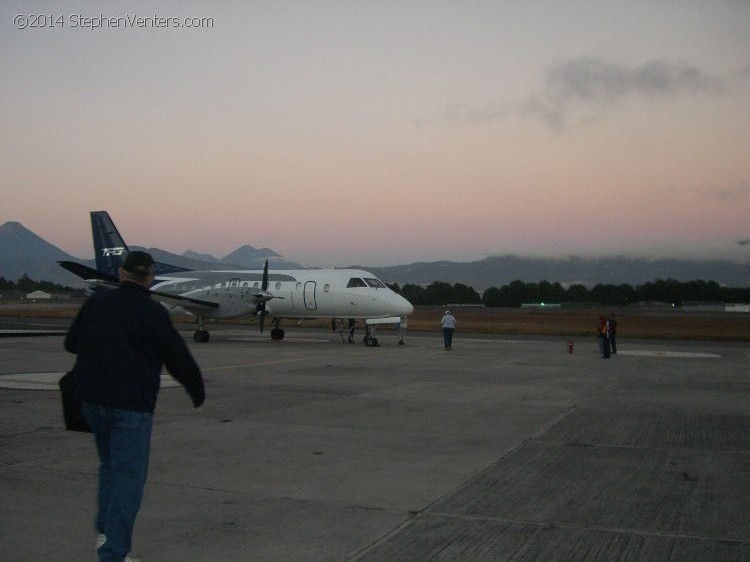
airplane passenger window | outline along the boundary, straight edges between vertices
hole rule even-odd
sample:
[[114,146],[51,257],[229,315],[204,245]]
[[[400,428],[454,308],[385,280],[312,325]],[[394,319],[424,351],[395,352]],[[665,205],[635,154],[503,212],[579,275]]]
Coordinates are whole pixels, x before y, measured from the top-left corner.
[[384,284],[379,280],[375,278],[366,278],[365,281],[366,281],[368,286],[375,288],[386,288]]
[[359,278],[351,278],[347,284],[347,288],[363,287],[367,286],[363,280]]
[[330,288],[330,284],[325,284],[324,286],[324,290],[325,292],[329,292]]
[[276,291],[281,289],[281,282],[277,282],[275,286]]
[[300,282],[298,282],[296,286],[297,291],[302,289],[302,283]]

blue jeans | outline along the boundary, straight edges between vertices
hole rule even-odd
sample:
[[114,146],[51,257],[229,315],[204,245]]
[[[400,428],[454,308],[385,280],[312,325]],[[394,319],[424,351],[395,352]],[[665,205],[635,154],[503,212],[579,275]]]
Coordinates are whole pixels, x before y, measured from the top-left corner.
[[599,351],[602,358],[610,358],[610,343],[608,338],[603,335],[599,335]]
[[83,414],[93,431],[100,461],[98,487],[98,509],[95,523],[97,531],[106,536],[106,542],[97,552],[100,562],[114,561],[122,562],[131,549],[133,528],[141,503],[148,470],[153,413],[115,409],[83,402]]
[[452,336],[453,338],[454,329],[452,328],[447,328],[447,327],[442,329],[443,333],[445,348],[448,349],[452,347]]

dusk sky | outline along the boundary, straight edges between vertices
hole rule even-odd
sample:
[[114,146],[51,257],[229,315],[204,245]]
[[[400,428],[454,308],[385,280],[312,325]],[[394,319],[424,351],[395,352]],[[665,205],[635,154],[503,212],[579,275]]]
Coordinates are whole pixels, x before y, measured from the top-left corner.
[[270,248],[306,266],[393,265],[436,260],[470,261],[494,255],[545,256],[632,255],[654,257],[719,257],[750,261],[750,7],[748,0],[352,1],[282,0],[237,2],[5,2],[0,3],[2,91],[0,98],[0,222],[17,221],[74,256],[92,258],[89,210],[108,210],[128,243],[181,253],[188,249],[221,257],[244,244]]

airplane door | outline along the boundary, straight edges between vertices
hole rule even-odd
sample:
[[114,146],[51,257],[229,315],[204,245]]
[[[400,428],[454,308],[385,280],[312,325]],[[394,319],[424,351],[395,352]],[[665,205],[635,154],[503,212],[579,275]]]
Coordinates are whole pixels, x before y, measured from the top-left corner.
[[304,298],[305,306],[307,310],[316,310],[317,308],[315,294],[316,286],[316,282],[312,281],[307,281],[304,286]]

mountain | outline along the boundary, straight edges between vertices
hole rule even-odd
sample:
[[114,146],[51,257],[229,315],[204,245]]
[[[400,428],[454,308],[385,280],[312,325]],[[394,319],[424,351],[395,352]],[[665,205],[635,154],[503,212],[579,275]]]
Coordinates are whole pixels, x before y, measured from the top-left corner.
[[646,259],[622,257],[587,258],[579,257],[569,257],[561,259],[527,258],[512,256],[499,256],[467,263],[461,263],[444,261],[385,267],[364,267],[384,281],[425,285],[437,281],[466,284],[479,291],[492,287],[500,287],[517,280],[529,283],[543,281],[558,282],[565,286],[580,284],[591,287],[597,284],[627,284],[635,286],[658,279],[673,279],[683,282],[698,280],[713,281],[726,286],[750,287],[750,264],[726,260]]
[[217,263],[221,261],[210,254],[204,254],[193,252],[192,250],[188,250],[182,253],[182,257],[189,259],[201,261],[209,263]]
[[[130,246],[129,250],[138,250],[147,252],[152,255],[155,261],[190,269],[196,270],[215,269],[221,269],[227,266],[206,254],[197,254],[193,252],[187,252],[181,255],[173,253],[153,247],[148,248],[137,246]],[[240,264],[233,264],[229,267],[237,268],[241,268]],[[197,255],[208,259],[199,259],[191,257]]]
[[7,222],[0,226],[0,276],[9,281],[16,281],[25,274],[36,280],[46,280],[76,287],[82,287],[83,283],[78,283],[76,278],[66,271],[62,270],[56,262],[60,260],[78,260],[72,256],[46,241],[17,222]]
[[225,263],[239,263],[244,265],[258,262],[259,261],[265,261],[266,258],[280,258],[281,256],[272,250],[266,248],[262,248],[259,250],[246,244],[238,248],[233,252],[223,257],[221,261]]
[[294,262],[285,260],[280,254],[268,248],[257,249],[249,245],[244,245],[221,259],[221,263],[226,264],[237,263],[246,268],[251,269],[263,269],[266,260],[268,260],[270,269],[304,269],[302,266]]
[[[437,281],[466,284],[480,292],[490,287],[500,287],[517,280],[529,283],[543,281],[558,282],[565,286],[578,283],[590,287],[600,283],[638,285],[658,279],[673,279],[683,282],[698,280],[709,281],[732,287],[750,287],[750,264],[726,260],[646,259],[619,257],[593,258],[571,257],[559,259],[525,258],[514,256],[498,256],[468,263],[444,261],[424,262],[388,267],[357,267],[370,271],[384,281],[389,283],[426,285]],[[95,268],[94,259],[84,260],[71,256],[38,236],[17,222],[8,222],[0,226],[0,276],[14,282],[25,274],[36,280],[44,280],[74,287],[85,286],[81,280],[59,267],[57,260],[76,261]],[[258,249],[245,245],[219,260],[207,254],[199,254],[189,251],[180,256],[157,248],[131,247],[150,252],[155,260],[191,269],[261,269],[267,258],[271,269],[301,269],[298,264],[284,261],[282,256],[267,248]]]
[[57,260],[71,259],[71,256],[55,246],[49,243],[28,229],[18,222],[7,222],[0,226],[0,261]]
[[267,258],[269,261],[269,266],[273,269],[303,269],[303,267],[294,262],[284,260],[278,253],[268,248],[257,249],[249,245],[244,245],[223,258],[219,259],[209,254],[204,254],[198,253],[188,250],[182,254],[183,257],[204,262],[213,265],[214,270],[219,266],[223,268],[239,269],[243,268],[252,269],[262,269]]
[[[58,265],[57,261],[67,260],[81,263],[89,267],[95,268],[95,259],[82,259],[68,254],[26,228],[19,222],[11,221],[0,225],[0,276],[10,281],[16,281],[24,275],[36,280],[43,280],[77,288],[87,286],[84,282]],[[258,250],[246,244],[221,260],[207,254],[199,254],[189,251],[179,255],[156,248],[146,248],[132,245],[131,250],[149,251],[156,261],[196,270],[215,269],[262,269],[266,258],[270,260],[272,269],[294,269],[301,268],[298,264],[286,261],[276,252],[267,248]]]

